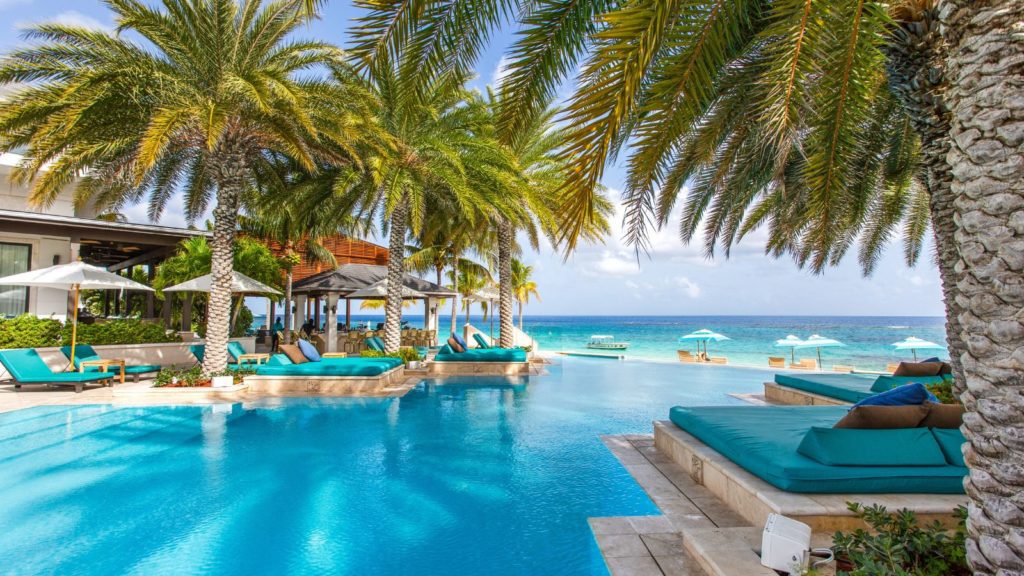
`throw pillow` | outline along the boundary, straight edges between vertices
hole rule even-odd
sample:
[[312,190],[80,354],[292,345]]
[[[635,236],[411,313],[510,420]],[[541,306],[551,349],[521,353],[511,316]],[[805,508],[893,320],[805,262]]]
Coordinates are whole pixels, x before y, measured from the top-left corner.
[[451,335],[447,341],[448,346],[456,353],[463,353],[466,349],[459,341],[455,335]]
[[921,405],[927,401],[939,403],[938,399],[921,383],[909,383],[871,396],[855,404],[854,407],[872,405],[885,406]]
[[812,427],[804,437],[798,448],[798,453],[823,464],[831,466],[942,466],[946,464],[946,457],[931,432],[923,428],[888,429],[844,429]]
[[298,346],[303,355],[311,362],[317,362],[321,360],[321,356],[314,346],[309,342],[303,339],[299,339],[297,343]]
[[867,406],[855,407],[845,416],[832,427],[836,428],[881,429],[912,428],[918,427],[928,414],[928,407],[923,405],[913,406]]
[[295,364],[300,364],[308,362],[308,360],[297,345],[286,344],[288,345],[279,345],[279,351],[284,354]]
[[459,352],[469,349],[469,347],[463,338],[457,334],[452,335],[461,347],[463,349]]
[[901,362],[893,374],[895,376],[933,376],[938,375],[943,366],[938,362]]
[[929,410],[928,414],[920,424],[923,427],[947,429],[958,429],[962,425],[965,409],[964,405],[956,404],[925,403]]

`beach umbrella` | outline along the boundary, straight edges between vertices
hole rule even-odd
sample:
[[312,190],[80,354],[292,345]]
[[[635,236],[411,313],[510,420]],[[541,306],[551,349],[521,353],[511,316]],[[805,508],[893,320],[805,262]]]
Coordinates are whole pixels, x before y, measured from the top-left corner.
[[488,288],[484,288],[464,298],[468,302],[487,302],[489,307],[490,323],[490,330],[489,337],[493,342],[494,325],[493,302],[500,300],[500,295],[492,289]]
[[817,350],[818,366],[820,369],[821,365],[821,348],[836,347],[846,346],[837,340],[825,337],[816,334],[805,340],[802,344],[795,346],[798,348],[814,348]]
[[[231,285],[232,294],[273,295],[281,295],[279,291],[269,286],[234,270]],[[162,289],[162,292],[201,292],[208,293],[212,291],[212,274],[207,274],[176,285]]]
[[791,363],[795,365],[795,349],[803,344],[805,342],[794,335],[789,335],[783,339],[780,339],[775,342],[775,347],[790,347],[791,351]]
[[898,351],[911,349],[915,362],[917,359],[916,350],[946,350],[946,347],[942,345],[911,336],[900,342],[893,343],[892,345]]
[[714,332],[708,329],[701,329],[686,335],[679,338],[679,341],[683,343],[690,342],[697,342],[698,346],[698,352],[699,354],[700,343],[704,342],[704,353],[707,354],[707,341],[716,341],[731,340],[727,336]]
[[77,336],[79,294],[81,289],[113,289],[122,290],[153,291],[153,289],[130,279],[110,272],[104,268],[77,261],[69,263],[25,272],[0,278],[0,285],[9,285],[52,288],[73,291],[73,321],[70,361],[69,366],[73,371]]
[[[388,285],[387,279],[385,278],[366,287],[347,294],[345,297],[349,299],[384,299],[387,297]],[[425,298],[426,295],[418,291],[403,285],[401,288],[401,297],[404,299],[410,299]]]

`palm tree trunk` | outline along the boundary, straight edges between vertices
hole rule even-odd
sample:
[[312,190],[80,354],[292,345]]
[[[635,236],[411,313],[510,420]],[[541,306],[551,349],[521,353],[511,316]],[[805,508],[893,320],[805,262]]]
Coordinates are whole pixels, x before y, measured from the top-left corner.
[[519,329],[522,333],[523,329],[524,303],[520,300],[518,303],[519,319]]
[[953,215],[952,170],[946,159],[952,144],[949,132],[951,114],[944,97],[949,85],[943,69],[947,55],[946,46],[940,35],[937,7],[933,5],[920,10],[905,10],[897,13],[890,41],[886,45],[887,68],[890,85],[921,139],[921,161],[924,168],[930,201],[929,208],[936,249],[936,255],[946,310],[946,338],[953,370],[955,391],[959,396],[965,389],[965,380],[961,362],[964,347],[959,319],[962,307],[957,298],[956,245]]
[[290,344],[292,316],[292,290],[293,276],[290,266],[286,272],[285,295],[284,321],[284,331],[282,337],[283,344]]
[[512,260],[514,233],[512,225],[507,219],[503,218],[498,222],[499,282],[499,335],[499,345],[503,348],[511,348],[514,344],[513,297]]
[[454,254],[452,266],[453,268],[453,289],[454,295],[452,298],[451,321],[451,333],[452,335],[456,334],[457,325],[458,307],[459,281],[459,273],[458,266],[459,258],[458,254]]
[[404,254],[409,206],[407,194],[403,192],[402,196],[396,204],[391,214],[387,274],[387,291],[385,307],[384,345],[386,353],[393,353],[398,351],[401,345],[402,284],[404,279]]
[[214,219],[213,234],[210,242],[212,283],[208,303],[206,342],[203,369],[205,375],[226,371],[228,362],[227,347],[230,334],[231,310],[231,288],[233,272],[233,249],[240,198],[244,185],[244,162],[232,161],[233,157],[226,155],[219,160],[220,174],[217,196],[217,205],[213,212]]
[[948,160],[952,166],[956,241],[958,250],[958,288],[963,309],[959,317],[965,347],[962,363],[966,379],[964,430],[968,441],[964,451],[970,474],[965,482],[969,503],[967,556],[974,574],[1024,574],[1024,467],[1024,442],[1021,435],[1024,428],[1024,328],[1021,311],[1024,307],[1024,125],[1024,25],[1024,0],[990,1],[946,0],[941,7],[942,33],[949,46],[948,68],[952,147]]

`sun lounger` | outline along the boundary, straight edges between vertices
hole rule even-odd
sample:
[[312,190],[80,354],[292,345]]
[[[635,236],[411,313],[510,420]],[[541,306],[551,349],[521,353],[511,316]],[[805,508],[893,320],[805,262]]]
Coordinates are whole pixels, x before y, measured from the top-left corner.
[[[103,360],[90,345],[84,344],[79,344],[75,346],[75,353],[74,357],[75,369],[81,372],[103,372],[102,367],[95,365],[88,365],[88,363]],[[125,375],[131,375],[135,381],[138,381],[141,375],[159,372],[162,366],[154,365],[124,365],[124,371]],[[60,351],[70,359],[71,355],[71,346],[63,346]],[[115,374],[120,372],[120,367],[111,367],[107,367],[107,371]]]
[[692,363],[697,362],[697,358],[689,352],[685,350],[677,350],[677,354],[680,361],[686,363]]
[[775,384],[851,403],[855,403],[879,392],[883,392],[900,385],[915,382],[926,384],[937,384],[943,381],[942,376],[916,377],[900,377],[884,375],[879,376],[871,375],[847,374],[816,374],[810,375],[776,374],[774,378]]
[[[250,369],[256,366],[252,363],[256,360],[242,357],[247,354],[243,346],[238,341],[229,341],[227,349],[229,357],[228,369],[233,370],[238,370],[243,368]],[[189,345],[189,350],[197,358],[197,364],[203,363],[205,356],[205,344]],[[241,357],[243,363],[238,363]]]
[[768,357],[768,364],[770,368],[782,368],[782,369],[786,368],[786,362],[784,357]]
[[478,349],[490,349],[492,346],[486,341],[482,335],[478,333],[474,333],[473,338],[476,342],[478,346]]
[[261,376],[323,376],[346,377],[367,377],[377,376],[403,365],[402,359],[389,357],[381,358],[340,358],[332,357],[310,362],[295,364],[284,354],[275,354],[268,362],[256,368],[256,375]]
[[482,362],[505,363],[523,363],[527,362],[527,356],[525,351],[517,348],[513,349],[492,348],[484,349],[470,349],[458,353],[453,351],[450,346],[446,345],[441,347],[434,359],[435,362]]
[[714,364],[723,364],[721,365],[727,364],[727,358],[725,357],[708,357],[707,362]]
[[371,350],[382,353],[385,353],[386,350],[383,341],[380,337],[374,336],[365,339],[364,342],[369,350]]
[[[782,490],[803,493],[858,494],[918,493],[933,494],[962,494],[966,467],[951,464],[951,457],[942,448],[948,444],[929,428],[912,428],[892,430],[868,430],[840,429],[841,447],[824,447],[825,461],[835,459],[843,464],[824,464],[820,455],[812,459],[797,450],[813,427],[829,429],[848,412],[846,407],[808,406],[730,406],[726,407],[674,407],[669,418],[677,426],[744,469]],[[910,460],[916,463],[912,466],[891,464]],[[943,435],[959,431],[941,431]]]
[[818,368],[817,361],[814,359],[803,359],[795,363],[790,364],[790,369],[809,370],[817,370]]
[[886,371],[891,374],[895,372],[898,368],[899,367],[899,363],[889,363],[888,365],[887,363]]
[[53,372],[34,349],[9,349],[0,351],[0,361],[15,383],[15,387],[19,388],[24,384],[41,384],[75,386],[75,392],[81,392],[85,383],[111,381],[115,373],[91,372]]
[[832,369],[834,372],[847,373],[851,373],[856,369],[852,366],[842,365],[833,365]]

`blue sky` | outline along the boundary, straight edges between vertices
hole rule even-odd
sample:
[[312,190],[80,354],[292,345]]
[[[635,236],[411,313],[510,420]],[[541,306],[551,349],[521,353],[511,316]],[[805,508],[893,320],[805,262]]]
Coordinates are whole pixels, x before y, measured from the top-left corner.
[[[638,260],[616,233],[604,245],[584,246],[567,262],[549,249],[523,255],[523,261],[533,266],[543,301],[529,305],[528,313],[541,314],[650,315],[752,314],[853,315],[943,315],[939,277],[931,258],[931,245],[927,246],[924,259],[913,269],[905,266],[898,243],[890,246],[872,278],[863,278],[854,256],[819,277],[799,269],[788,259],[776,260],[763,255],[763,233],[756,232],[737,247],[730,258],[704,259],[700,245],[684,246],[678,239],[677,220],[652,237],[653,253]],[[53,20],[96,27],[112,27],[112,17],[104,5],[96,0],[0,0],[0,27],[7,27],[0,36],[0,50],[6,51],[18,44],[18,29],[28,23]],[[345,0],[332,0],[303,36],[326,39],[345,46],[351,19],[358,12]],[[512,35],[505,33],[496,36],[478,64],[478,88],[495,81],[500,75],[501,56]],[[622,162],[609,168],[603,182],[614,194],[623,187]],[[170,209],[160,221],[166,225],[182,225],[182,216]],[[147,222],[145,210],[141,206],[126,211],[132,221]],[[616,231],[620,229],[618,216],[614,222]]]

